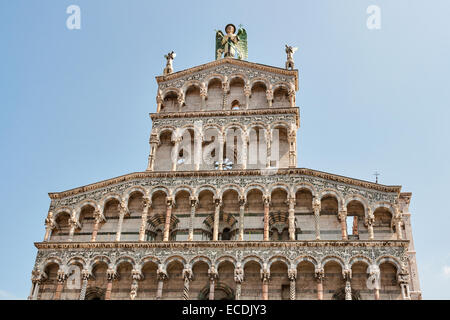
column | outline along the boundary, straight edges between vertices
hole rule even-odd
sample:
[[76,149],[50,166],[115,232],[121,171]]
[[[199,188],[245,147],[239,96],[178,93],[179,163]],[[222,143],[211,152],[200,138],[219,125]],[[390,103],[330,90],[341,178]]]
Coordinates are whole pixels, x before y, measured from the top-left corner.
[[215,201],[215,211],[214,216],[213,235],[213,241],[218,241],[218,232],[219,224],[220,212],[221,200],[220,198],[216,198]]
[[266,168],[270,168],[271,156],[271,141],[272,135],[270,129],[267,129],[265,132],[265,136],[267,148],[266,157]]
[[40,284],[42,280],[40,279],[35,281],[34,288],[32,296],[32,300],[37,300],[38,298]]
[[57,284],[54,297],[54,300],[60,300],[61,296],[61,293],[63,289],[64,283],[67,277],[67,276],[66,272],[62,270],[58,270],[57,277]]
[[245,197],[240,197],[239,202],[240,213],[239,216],[239,241],[243,241],[244,239],[244,216],[246,201]]
[[368,228],[369,240],[374,240],[374,231],[373,227],[374,221],[374,216],[372,212],[371,208],[367,208],[367,214],[366,223]]
[[119,219],[117,227],[116,236],[115,241],[120,241],[121,237],[122,228],[124,216],[128,214],[128,210],[127,205],[128,204],[123,201],[119,204],[119,209],[120,213],[119,214]]
[[174,144],[172,151],[172,166],[171,170],[174,171],[178,170],[177,169],[177,164],[179,148],[179,145],[182,139],[182,137],[177,135],[173,140]]
[[140,269],[133,269],[132,272],[132,282],[130,292],[130,299],[133,300],[136,298],[138,290],[138,285],[139,287],[138,281],[142,280],[143,276]]
[[339,212],[338,214],[338,218],[340,222],[341,228],[342,240],[348,240],[347,227],[347,220],[346,222],[347,216],[347,211],[346,207],[343,206]]
[[315,230],[315,234],[316,240],[320,240],[320,217],[321,203],[319,198],[315,197],[313,203],[314,214]]
[[166,209],[166,213],[164,230],[163,241],[167,241],[169,240],[170,230],[170,226],[171,214],[173,205],[173,201],[171,198],[167,198],[166,205],[167,205]]
[[270,272],[265,263],[265,265],[261,270],[262,288],[262,300],[268,300],[269,298],[268,286],[270,278]]
[[218,140],[219,144],[218,149],[219,147],[218,154],[218,170],[223,170],[223,157],[224,141],[224,137],[220,132],[218,135]]
[[270,197],[268,196],[263,196],[264,210],[264,229],[263,240],[265,241],[269,241],[269,213]]
[[37,300],[39,291],[40,282],[43,280],[44,276],[39,270],[34,269],[32,272],[32,278],[31,276],[32,284],[30,295],[28,298],[28,300]]
[[80,292],[79,300],[85,300],[86,290],[87,290],[88,280],[91,275],[90,271],[86,269],[84,269],[81,271],[82,279],[82,284]]
[[242,164],[241,165],[242,170],[245,170],[247,167],[248,155],[248,150],[247,146],[248,142],[248,137],[247,132],[242,132],[241,136],[242,146],[241,151],[242,149],[241,156],[242,154],[241,160]]
[[402,269],[398,275],[398,283],[400,284],[402,296],[403,300],[411,300],[409,286],[410,277],[408,272],[407,272],[406,268],[402,268]]
[[268,103],[269,108],[272,107],[273,97],[273,91],[271,89],[267,89],[269,90],[266,90],[266,96]]
[[151,199],[146,196],[144,197],[143,198],[143,211],[140,229],[139,230],[139,241],[145,241],[145,233],[147,226],[147,219],[149,210],[151,206]]
[[315,269],[315,275],[317,283],[317,299],[319,300],[323,300],[323,283],[324,273],[324,269],[320,267]]
[[159,89],[158,92],[158,93],[156,97],[157,107],[157,112],[159,113],[161,109],[161,106],[163,102],[162,93]]
[[91,242],[95,242],[96,240],[97,235],[100,223],[103,221],[105,221],[105,218],[99,209],[97,209],[99,208],[95,209],[94,214],[93,213],[95,223],[94,224],[93,231],[92,235]]
[[49,241],[51,236],[52,231],[56,226],[56,224],[53,218],[53,212],[50,211],[45,221],[46,231],[44,238],[44,241]]
[[241,286],[244,279],[244,271],[242,267],[240,262],[238,262],[236,268],[235,266],[234,275],[234,279],[236,284],[235,295],[235,299],[237,300],[241,300]]
[[116,279],[118,275],[117,274],[114,269],[108,269],[107,272],[107,286],[105,294],[105,300],[111,300],[111,294],[113,281]]
[[352,272],[351,269],[348,269],[343,271],[343,275],[345,282],[345,300],[352,300],[352,296],[351,281]]
[[179,112],[183,111],[182,110],[182,106],[184,105],[185,101],[183,95],[179,94],[177,98]]
[[222,109],[225,110],[228,105],[228,98],[227,100],[229,89],[229,85],[227,79],[225,78],[222,84],[223,92],[223,102]]
[[245,110],[249,108],[249,101],[251,93],[251,88],[249,84],[248,83],[244,86],[244,90],[245,100],[246,98],[245,103]]
[[402,219],[400,214],[399,214],[394,218],[396,229],[397,240],[401,240],[403,239],[402,234]]
[[189,228],[188,241],[193,241],[194,236],[194,232],[193,221],[195,216],[196,208],[198,201],[196,197],[190,197],[191,210],[190,214],[189,223]]
[[156,133],[152,133],[150,139],[149,144],[150,142],[150,154],[148,160],[148,164],[147,171],[153,171],[154,169],[155,160],[156,156],[156,151],[158,146],[160,142],[157,134]]
[[214,300],[215,282],[218,277],[218,274],[213,264],[208,271],[209,278],[210,282],[209,299],[210,300]]
[[191,157],[191,162],[193,159],[194,163],[194,168],[197,172],[199,170],[203,160],[202,157],[202,147],[203,139],[204,137],[202,133],[199,133],[195,132],[194,135],[195,135],[194,140],[194,155],[195,156]]
[[200,88],[201,106],[201,111],[205,110],[206,106],[207,90],[206,86],[207,85],[203,84],[202,85]]
[[290,283],[290,300],[296,300],[296,283],[297,269],[294,267],[296,266],[291,266],[291,267],[288,271],[288,276]]
[[193,274],[192,269],[190,265],[186,265],[184,269],[183,268],[183,273],[182,273],[184,281],[183,296],[183,300],[189,300],[189,293],[190,281],[194,280],[193,279]]
[[162,292],[163,288],[164,280],[168,279],[168,275],[165,268],[163,264],[159,264],[157,272],[158,284],[156,298],[158,300],[160,300],[162,297]]
[[289,197],[288,201],[289,207],[289,228],[288,226],[289,232],[289,240],[296,240],[296,236],[295,218],[295,204],[296,200],[295,197]]

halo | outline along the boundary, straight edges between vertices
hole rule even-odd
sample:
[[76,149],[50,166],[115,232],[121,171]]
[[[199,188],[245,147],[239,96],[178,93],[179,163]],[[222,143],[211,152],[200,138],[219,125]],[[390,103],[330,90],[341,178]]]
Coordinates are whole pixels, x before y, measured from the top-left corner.
[[225,31],[226,33],[226,29],[229,27],[227,26],[232,26],[233,28],[233,35],[236,31],[236,29],[235,25],[230,23],[231,24],[227,24],[225,27]]

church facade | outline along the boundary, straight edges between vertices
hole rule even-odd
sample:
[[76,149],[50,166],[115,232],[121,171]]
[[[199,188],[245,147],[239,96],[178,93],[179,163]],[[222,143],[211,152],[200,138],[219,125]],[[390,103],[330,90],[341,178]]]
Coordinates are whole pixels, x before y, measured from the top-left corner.
[[[304,168],[297,168],[296,136],[300,125],[299,109],[294,102],[298,88],[298,71],[294,67],[292,47],[286,46],[287,60],[285,69],[236,59],[230,52],[234,45],[247,37],[244,31],[234,37],[235,26],[229,27],[217,42],[219,57],[215,61],[173,73],[174,52],[169,53],[163,75],[156,77],[158,85],[156,113],[151,114],[150,152],[147,169],[70,190],[49,194],[51,201],[45,224],[45,240],[35,243],[38,251],[32,274],[32,286],[29,299],[289,299],[421,299],[409,210],[411,193],[401,192],[401,186],[388,186]],[[246,46],[236,46],[240,58],[245,55]]]

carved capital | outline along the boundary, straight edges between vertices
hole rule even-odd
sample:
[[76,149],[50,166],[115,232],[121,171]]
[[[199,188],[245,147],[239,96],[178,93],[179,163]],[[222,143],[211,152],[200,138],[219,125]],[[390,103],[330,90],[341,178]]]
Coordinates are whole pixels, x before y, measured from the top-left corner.
[[117,273],[114,269],[110,268],[108,268],[106,272],[107,276],[107,280],[110,281],[112,281],[118,278],[118,274]]
[[297,269],[295,268],[290,268],[288,271],[288,277],[290,281],[295,281],[295,280],[297,276]]
[[316,267],[315,270],[315,277],[317,281],[322,281],[324,277],[324,271],[323,267]]

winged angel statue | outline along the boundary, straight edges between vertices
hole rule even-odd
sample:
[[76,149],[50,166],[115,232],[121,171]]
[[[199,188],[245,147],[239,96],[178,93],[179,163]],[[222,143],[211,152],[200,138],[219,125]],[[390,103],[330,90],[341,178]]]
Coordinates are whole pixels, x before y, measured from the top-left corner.
[[240,25],[237,34],[235,34],[237,28],[232,24],[228,24],[225,28],[225,36],[220,30],[216,31],[216,49],[215,54],[216,60],[223,58],[221,56],[226,57],[235,58],[237,54],[237,59],[244,60],[248,59],[247,36],[246,30]]

